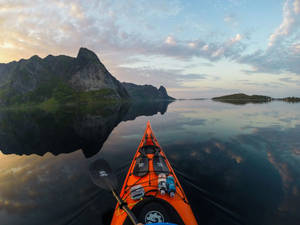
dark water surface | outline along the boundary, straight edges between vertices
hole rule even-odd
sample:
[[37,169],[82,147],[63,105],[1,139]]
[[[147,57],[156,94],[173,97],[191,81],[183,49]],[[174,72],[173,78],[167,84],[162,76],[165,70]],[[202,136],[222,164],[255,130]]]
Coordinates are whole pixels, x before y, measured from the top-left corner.
[[[234,224],[234,221],[211,204],[211,200],[240,215],[246,224],[287,225],[298,225],[300,220],[300,104],[290,104],[282,102],[273,102],[266,104],[256,104],[236,105],[204,100],[200,101],[178,101],[171,103],[102,106],[92,109],[66,109],[52,113],[40,111],[24,112],[0,111],[0,225],[67,224],[107,224],[115,202],[110,194],[97,188],[91,181],[87,169],[90,162],[98,158],[105,158],[117,172],[121,184],[142,136],[147,122],[149,119],[157,138],[175,169],[200,224]],[[191,183],[208,192],[209,201]]]

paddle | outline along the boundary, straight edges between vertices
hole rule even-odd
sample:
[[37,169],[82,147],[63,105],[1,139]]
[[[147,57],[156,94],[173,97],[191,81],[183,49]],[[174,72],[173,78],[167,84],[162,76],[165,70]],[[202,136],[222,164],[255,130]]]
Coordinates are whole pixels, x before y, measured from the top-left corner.
[[126,204],[120,197],[117,193],[116,189],[117,185],[117,179],[115,175],[113,173],[108,163],[103,159],[99,159],[95,161],[89,166],[89,170],[91,177],[92,181],[99,187],[103,189],[111,191],[113,195],[116,199],[120,206],[127,214],[130,219],[134,225],[135,225],[139,224],[135,216],[131,210],[130,210]]

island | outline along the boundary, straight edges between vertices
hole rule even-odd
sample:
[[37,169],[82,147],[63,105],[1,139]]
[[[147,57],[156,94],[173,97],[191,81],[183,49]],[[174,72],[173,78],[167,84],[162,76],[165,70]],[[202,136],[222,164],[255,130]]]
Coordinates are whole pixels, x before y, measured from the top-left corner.
[[268,96],[260,95],[249,95],[242,93],[236,93],[238,94],[234,94],[217,97],[212,98],[212,100],[221,102],[234,104],[241,105],[249,103],[259,104],[260,103],[267,103],[273,101],[282,101],[290,103],[298,103],[300,102],[300,98],[298,97],[291,97],[277,98],[273,98]]
[[300,98],[298,97],[287,97],[283,98],[278,98],[274,100],[284,101],[290,103],[295,103],[300,102]]
[[238,93],[236,94],[228,95],[217,97],[212,98],[212,100],[222,102],[235,104],[239,104],[256,103],[264,103],[272,101],[272,98],[268,96],[258,95],[247,95],[243,93]]

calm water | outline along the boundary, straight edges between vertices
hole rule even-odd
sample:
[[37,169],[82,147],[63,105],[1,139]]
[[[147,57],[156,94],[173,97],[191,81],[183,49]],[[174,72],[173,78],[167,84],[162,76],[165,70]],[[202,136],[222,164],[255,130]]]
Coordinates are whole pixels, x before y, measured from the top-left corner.
[[[115,202],[110,194],[95,187],[90,180],[87,169],[90,162],[100,157],[105,158],[117,172],[121,183],[145,129],[146,123],[149,119],[156,136],[173,166],[177,169],[179,178],[190,201],[199,224],[234,224],[231,219],[211,204],[211,200],[240,215],[246,224],[298,225],[300,219],[300,105],[281,102],[274,102],[266,104],[257,104],[235,105],[204,100],[202,101],[177,101],[170,104],[166,103],[109,106],[83,110],[66,109],[53,113],[46,113],[41,111],[25,112],[0,111],[0,224],[8,225],[63,224],[107,224]],[[201,192],[193,187],[190,182],[202,190],[207,190],[210,201],[206,200]]]

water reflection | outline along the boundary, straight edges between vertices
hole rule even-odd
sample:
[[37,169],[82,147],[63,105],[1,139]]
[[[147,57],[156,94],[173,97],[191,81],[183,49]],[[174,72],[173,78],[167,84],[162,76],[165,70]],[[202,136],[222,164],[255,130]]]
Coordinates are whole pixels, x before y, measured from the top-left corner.
[[32,154],[43,155],[48,152],[57,155],[61,153],[70,153],[81,148],[86,157],[91,157],[99,151],[113,129],[122,121],[133,120],[137,117],[142,115],[146,115],[150,116],[159,112],[164,115],[170,102],[158,102],[153,104],[131,103],[98,105],[97,108],[65,108],[52,112],[46,112],[41,110],[25,111],[0,111],[0,148],[4,154],[9,154],[28,155]]
[[[3,224],[92,224],[107,224],[109,214],[115,203],[110,194],[99,190],[91,182],[87,174],[87,168],[89,161],[99,157],[105,157],[116,170],[131,160],[145,128],[146,121],[150,120],[155,133],[173,166],[188,176],[195,184],[211,193],[215,200],[241,215],[250,224],[275,224],[296,225],[300,220],[298,210],[300,206],[300,104],[289,104],[282,102],[274,102],[267,104],[233,105],[209,101],[179,101],[169,105],[167,113],[165,107],[160,106],[150,113],[144,104],[135,107],[119,106],[111,110],[106,117],[99,113],[78,112],[65,115],[34,114],[34,116],[1,114],[0,145],[4,152],[11,155],[0,154],[0,219]],[[179,176],[198,220],[203,224],[233,224],[224,216],[203,200],[199,192],[186,183],[183,177]],[[95,155],[90,159],[86,159],[83,153],[74,149],[83,149],[86,155]],[[43,155],[18,156],[10,154],[38,154]],[[126,170],[120,172],[120,182],[122,180]],[[58,154],[61,152],[74,152],[67,154]],[[52,132],[46,132],[49,125]],[[41,121],[48,121],[43,126]],[[49,150],[53,153],[43,154]],[[162,114],[156,114],[159,110]]]
[[[0,218],[1,224],[71,224],[75,222],[81,224],[91,224],[100,220],[105,213],[110,210],[114,202],[110,195],[98,189],[91,181],[87,170],[89,161],[85,157],[90,157],[98,152],[113,129],[122,121],[133,120],[137,117],[143,115],[164,114],[170,102],[158,102],[146,105],[123,103],[125,104],[102,105],[96,109],[79,108],[63,109],[52,113],[36,110],[27,112],[5,111],[0,112],[0,154]],[[87,216],[91,209],[92,216]],[[84,216],[80,217],[83,212]]]

